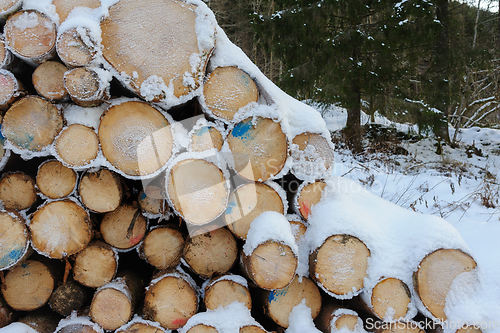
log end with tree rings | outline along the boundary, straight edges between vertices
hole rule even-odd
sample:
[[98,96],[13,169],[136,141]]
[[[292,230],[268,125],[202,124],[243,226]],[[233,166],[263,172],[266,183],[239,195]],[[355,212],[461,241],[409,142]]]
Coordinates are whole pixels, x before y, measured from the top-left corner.
[[121,205],[115,210],[105,214],[101,222],[100,231],[105,242],[119,250],[127,250],[131,249],[140,243],[143,239],[147,230],[147,220],[140,212],[140,211],[135,203],[131,205]]
[[62,24],[66,19],[72,10],[77,7],[86,7],[91,9],[95,9],[101,6],[101,2],[98,0],[53,0],[51,4],[55,7],[55,11],[59,17],[59,23]]
[[334,322],[334,329],[340,330],[344,328],[346,328],[350,331],[355,331],[357,325],[359,320],[359,317],[352,314],[342,314],[337,317],[333,318]]
[[212,221],[223,213],[227,207],[229,194],[229,190],[226,178],[222,170],[214,164],[208,161],[200,159],[184,159],[175,164],[167,175],[167,194],[172,207],[190,224],[200,226],[208,223]]
[[19,216],[11,212],[0,210],[0,271],[7,269],[21,262],[27,255],[29,244],[29,235],[23,219]]
[[294,278],[298,263],[297,257],[289,246],[281,243],[269,240],[259,245],[253,250],[251,254],[244,256],[242,260],[245,269],[250,279],[259,287],[266,290],[282,289],[292,282]]
[[34,152],[38,152],[52,144],[55,138],[63,128],[64,120],[60,111],[56,106],[44,99],[34,96],[27,96],[14,103],[7,111],[4,116],[2,123],[2,135],[6,138],[17,148]]
[[375,332],[377,333],[425,333],[425,331],[419,327],[419,322],[409,321],[407,322],[383,323],[386,325],[381,325],[382,327]]
[[207,325],[203,324],[197,324],[185,332],[188,333],[220,333],[219,331],[212,326]]
[[9,108],[13,102],[15,102],[20,96],[24,94],[23,90],[21,85],[13,73],[5,69],[0,69],[0,110],[5,110]]
[[332,235],[326,239],[322,245],[311,253],[309,260],[310,266],[310,275],[315,282],[324,290],[333,296],[347,297],[351,298],[363,288],[370,252],[363,242],[357,238],[349,235]]
[[159,326],[158,323],[142,320],[143,319],[135,320],[139,317],[134,317],[130,322],[119,328],[114,333],[168,333],[164,329]]
[[48,267],[43,262],[32,260],[28,260],[6,272],[1,288],[2,295],[7,303],[12,309],[20,311],[31,311],[39,308],[47,303],[55,285],[54,277]]
[[414,287],[419,297],[423,304],[430,313],[439,320],[446,321],[446,315],[444,310],[447,296],[453,281],[458,275],[465,272],[469,272],[476,268],[476,262],[471,256],[460,250],[456,249],[439,249],[427,255],[421,262],[417,270],[414,274]]
[[312,207],[320,201],[322,196],[322,192],[326,186],[326,183],[323,181],[314,181],[316,182],[306,184],[305,186],[301,186],[298,193],[295,196],[295,208],[302,217],[307,220],[311,212]]
[[107,99],[109,99],[109,82],[104,82],[97,71],[89,67],[79,67],[68,71],[64,75],[64,86],[73,102],[82,107],[92,107],[97,106]]
[[246,239],[251,222],[263,212],[268,211],[273,211],[284,214],[284,209],[283,201],[278,193],[270,186],[264,183],[249,183],[239,187],[230,195],[227,207],[223,215],[224,220],[229,230],[236,236],[241,239]]
[[57,32],[56,24],[45,15],[39,12],[31,10],[17,12],[9,17],[4,27],[5,38],[10,50],[21,58],[26,59],[35,63],[40,63],[52,57],[54,54]]
[[145,317],[157,322],[163,327],[169,329],[177,329],[185,325],[192,316],[197,313],[198,307],[198,298],[197,293],[192,284],[182,275],[168,273],[153,280],[150,284],[146,291],[144,301],[144,311]]
[[11,172],[7,173],[4,173],[0,179],[0,201],[5,209],[10,210],[24,210],[30,208],[35,203],[37,198],[36,192],[35,182],[32,177],[22,172]]
[[73,266],[73,278],[82,285],[93,288],[98,288],[110,282],[115,277],[118,266],[118,256],[111,246],[101,241],[93,241],[83,250],[76,254]]
[[232,278],[223,276],[213,280],[206,286],[203,300],[206,308],[210,310],[214,310],[218,308],[227,306],[235,301],[241,303],[251,310],[252,306],[252,301],[250,292],[248,288],[245,284],[239,282],[239,278],[246,282],[243,277]]
[[396,320],[404,318],[408,311],[408,306],[411,301],[411,293],[407,285],[399,279],[393,278],[386,278],[381,281],[372,289],[371,304],[374,313],[379,319],[390,318]]
[[239,333],[267,333],[267,331],[258,326],[254,325],[247,325],[239,328]]
[[49,160],[40,165],[36,177],[36,184],[41,193],[51,199],[57,199],[66,197],[72,193],[76,186],[77,180],[77,175],[75,171],[65,166],[61,162],[54,160]]
[[264,313],[280,326],[287,328],[289,325],[289,316],[295,306],[299,304],[305,299],[307,307],[311,308],[311,315],[313,319],[317,317],[321,309],[322,303],[320,291],[313,281],[305,277],[301,277],[301,281],[297,275],[290,284],[284,288],[263,292],[264,308]]
[[248,74],[236,67],[216,67],[210,74],[203,87],[203,95],[205,99],[205,104],[213,115],[226,121],[231,121],[238,110],[252,102],[258,102],[259,94],[256,84]]
[[[305,132],[294,137],[292,141],[292,152],[291,156],[294,163],[291,171],[298,179],[315,178],[321,177],[324,175],[331,169],[334,163],[334,152],[327,139],[319,134]],[[296,145],[298,149],[294,149],[294,145]]]
[[157,269],[162,270],[174,267],[180,263],[184,247],[185,241],[183,235],[178,230],[164,226],[160,226],[150,230],[139,247],[139,252],[140,256]]
[[68,199],[50,202],[39,207],[32,216],[29,228],[31,235],[31,240],[33,248],[42,254],[50,258],[57,259],[61,259],[77,253],[85,248],[89,243],[92,237],[92,228],[89,215],[87,211],[76,203]]
[[315,319],[315,323],[318,329],[323,332],[333,332],[339,330],[343,328],[348,330],[352,332],[356,331],[356,327],[359,323],[362,327],[362,322],[357,313],[354,311],[340,305],[339,303],[332,301],[334,299],[328,299],[326,304],[323,305],[319,314]]
[[[197,20],[196,7],[183,2],[155,0],[128,0],[119,2],[109,7],[109,16],[101,22],[103,54],[104,58],[123,76],[127,76],[126,84],[135,92],[150,102],[165,99],[165,87],[172,84],[174,97],[180,97],[198,88],[205,71],[206,64],[215,44],[215,24],[209,19]],[[199,28],[204,30],[204,40],[200,44],[196,32]]]
[[149,184],[143,189],[139,193],[137,199],[140,208],[145,215],[149,217],[157,217],[165,214],[167,210],[165,196],[164,192],[164,188],[154,185]]
[[55,150],[59,159],[66,164],[72,167],[82,167],[89,164],[92,161],[98,156],[99,148],[99,141],[96,132],[92,128],[79,124],[72,124],[62,130],[60,134],[55,140]]
[[33,73],[32,78],[33,85],[38,94],[49,100],[61,100],[68,96],[68,93],[64,86],[64,75],[68,69],[64,64],[56,61],[46,61],[38,66]]
[[106,213],[114,210],[121,204],[123,196],[123,191],[122,182],[118,175],[111,171],[106,169],[92,170],[90,169],[85,172],[79,183],[78,190],[81,201],[86,207],[92,211],[99,213]]
[[288,217],[287,218],[290,223],[292,232],[295,238],[296,243],[298,244],[298,243],[305,234],[307,230],[307,226],[306,224],[298,215],[294,214],[290,214],[286,216]]
[[215,275],[219,275],[227,273],[234,265],[238,257],[238,248],[236,240],[232,233],[225,228],[219,228],[212,231],[190,237],[186,241],[183,252],[183,257],[186,262],[195,273],[204,278],[210,278]]
[[54,333],[76,333],[74,332],[83,333],[104,333],[103,329],[97,324],[91,321],[89,317],[84,316],[78,317],[79,316],[72,317],[74,316],[64,319],[60,320],[56,330],[55,329]]
[[94,40],[90,36],[90,30],[80,27],[69,29],[59,34],[56,43],[57,52],[62,62],[71,67],[77,67],[90,66],[92,61],[95,57],[97,46]]
[[265,181],[274,177],[284,168],[288,155],[288,144],[286,136],[279,123],[267,118],[257,117],[250,117],[236,124],[229,134],[226,140],[231,151],[234,162],[233,166],[236,172],[247,179],[255,181]]
[[1,19],[5,16],[15,11],[19,8],[21,7],[23,1],[21,0],[1,0],[0,3],[0,19]]
[[204,126],[194,131],[191,135],[191,140],[189,150],[193,152],[201,152],[207,150],[214,149],[214,148],[220,151],[224,142],[221,132],[216,128],[212,126]]
[[147,176],[158,171],[164,167],[172,155],[174,144],[173,138],[169,122],[160,112],[147,103],[135,101],[130,101],[117,105],[111,106],[101,118],[98,132],[103,154],[112,165],[127,176],[138,177]]

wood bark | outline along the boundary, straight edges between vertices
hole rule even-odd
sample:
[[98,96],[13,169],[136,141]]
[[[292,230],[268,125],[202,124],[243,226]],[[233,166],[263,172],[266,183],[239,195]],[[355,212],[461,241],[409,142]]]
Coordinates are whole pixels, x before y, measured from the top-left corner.
[[14,321],[14,313],[7,303],[5,301],[1,295],[0,296],[0,328],[4,327],[8,325]]
[[439,249],[426,256],[421,262],[417,270],[414,274],[414,284],[415,290],[423,304],[436,319],[446,321],[446,316],[444,309],[447,295],[453,281],[459,274],[473,270],[477,265],[475,261],[469,254],[457,249]]
[[0,179],[0,199],[5,209],[10,210],[24,210],[30,208],[36,201],[36,191],[35,182],[32,177],[22,172],[10,172],[8,173],[4,173]]
[[265,181],[270,179],[277,175],[284,168],[288,155],[288,144],[286,136],[279,123],[267,118],[257,117],[253,118],[248,118],[236,124],[229,134],[226,140],[228,144],[234,159],[234,168],[237,173],[250,180],[257,181]]
[[29,248],[29,244],[30,240],[28,230],[23,219],[20,215],[10,212],[4,210],[0,210],[0,270],[5,270],[10,268],[26,259],[30,253]]
[[238,110],[252,102],[258,102],[259,94],[256,84],[248,74],[236,67],[216,67],[210,74],[203,87],[203,95],[205,103],[210,113],[214,116],[225,121],[231,121]]
[[221,150],[224,140],[222,135],[220,131],[216,128],[212,126],[205,126],[196,130],[192,133],[190,137],[191,141],[190,143],[189,150],[193,152],[201,152],[207,150],[214,149]]
[[58,56],[65,65],[71,68],[77,67],[90,66],[96,54],[97,44],[90,35],[90,31],[83,27],[78,27],[69,29],[59,34],[56,43],[56,48]]
[[76,168],[84,167],[93,161],[98,156],[99,150],[99,141],[96,132],[92,128],[79,124],[72,124],[62,130],[60,134],[55,141],[55,148],[58,159],[59,159],[67,165]]
[[312,207],[320,201],[322,192],[326,186],[326,183],[323,181],[315,181],[315,182],[303,184],[299,189],[294,198],[294,208],[301,217],[307,220],[311,212]]
[[205,287],[205,291],[203,299],[206,309],[210,310],[214,310],[221,306],[224,307],[236,301],[245,305],[250,311],[252,308],[252,300],[250,292],[247,286],[237,282],[236,280],[222,276],[214,279]]
[[183,258],[192,270],[197,274],[203,278],[210,278],[215,275],[219,275],[227,273],[234,265],[238,257],[238,249],[236,240],[230,231],[225,228],[219,228],[212,231],[201,234],[188,238],[184,247],[183,254]]
[[103,153],[107,160],[115,167],[126,175],[135,178],[149,175],[158,171],[164,167],[171,156],[174,144],[169,122],[158,110],[146,103],[135,101],[130,101],[117,105],[111,106],[101,118],[98,133]]
[[8,19],[4,27],[5,38],[12,52],[19,57],[33,63],[41,63],[51,58],[55,55],[55,45],[57,34],[56,24],[48,18],[45,14],[32,10],[23,10],[11,15]]
[[71,280],[61,285],[55,289],[49,299],[48,303],[51,309],[57,313],[64,316],[68,316],[74,311],[79,310],[86,306],[92,297],[90,290],[79,284],[78,282]]
[[32,78],[33,85],[38,94],[49,100],[55,100],[57,101],[65,99],[68,95],[68,93],[64,86],[64,82],[63,81],[65,72],[68,70],[66,66],[59,62],[55,61],[46,61],[38,66],[33,73]]
[[89,213],[83,208],[72,200],[66,199],[49,202],[39,207],[32,216],[29,226],[33,248],[42,254],[50,258],[61,259],[77,253],[85,248],[91,240],[92,236],[92,227],[90,220]]
[[349,235],[332,235],[326,239],[324,243],[310,254],[309,262],[310,268],[310,276],[320,287],[334,296],[337,295],[351,298],[363,288],[370,252],[363,242],[357,238]]
[[289,324],[289,316],[293,308],[304,300],[306,300],[306,304],[311,310],[311,315],[313,319],[317,317],[321,309],[322,301],[320,291],[313,281],[306,277],[302,277],[300,282],[299,276],[296,276],[289,285],[282,289],[278,289],[269,291],[264,291],[261,296],[265,314],[271,318],[275,323],[284,328],[288,328]]
[[55,313],[44,307],[45,308],[41,308],[22,316],[18,321],[30,327],[39,333],[53,333],[57,327],[60,320],[60,316]]
[[56,282],[56,278],[49,268],[42,261],[28,260],[21,265],[14,267],[5,274],[5,278],[1,286],[2,295],[7,303],[12,309],[22,311],[31,311],[39,308],[46,304],[54,288]]
[[195,289],[186,274],[181,274],[177,272],[167,272],[152,280],[145,293],[144,306],[144,313],[146,317],[159,323],[163,327],[169,329],[177,329],[185,325],[188,319],[192,317],[197,312],[198,306],[198,297]]
[[118,267],[118,256],[111,246],[101,241],[97,240],[92,242],[83,250],[76,255],[73,267],[73,277],[76,281],[85,286],[94,288],[98,288],[110,282],[116,275]]
[[40,165],[36,177],[36,184],[41,193],[52,199],[57,199],[66,197],[72,193],[75,190],[77,181],[77,176],[76,172],[62,164],[61,162],[53,160],[49,160]]
[[241,239],[246,239],[251,222],[262,213],[266,211],[275,211],[279,213],[284,214],[287,207],[285,207],[282,199],[275,189],[264,183],[249,183],[240,186],[229,196],[228,208],[224,212],[223,217],[228,228],[234,235]]
[[136,203],[132,204],[123,204],[113,211],[106,213],[101,221],[100,230],[102,236],[105,242],[119,250],[130,250],[139,244],[143,239],[147,231],[147,220],[140,212]]
[[174,267],[180,263],[184,247],[185,241],[181,232],[173,228],[165,226],[160,226],[150,230],[147,234],[142,243],[138,249],[140,256],[146,260],[150,264],[159,270],[163,270]]
[[193,159],[191,158],[180,161],[174,165],[167,176],[167,194],[171,205],[185,221],[193,225],[197,226],[206,224],[212,221],[223,213],[227,206],[229,194],[229,187],[223,171],[217,166],[211,162],[200,159]]
[[92,170],[90,169],[85,172],[78,186],[78,192],[82,202],[89,210],[99,213],[106,213],[114,210],[121,204],[124,194],[122,182],[119,176],[115,173],[106,169]]
[[116,278],[111,282],[98,289],[94,295],[90,308],[90,315],[93,321],[101,326],[104,330],[115,330],[128,322],[132,317],[136,305],[142,291],[142,283],[139,277],[129,271],[121,276]]
[[16,147],[23,150],[38,152],[51,145],[56,137],[62,129],[64,121],[60,110],[54,105],[44,99],[34,96],[27,96],[14,103],[5,114],[2,123],[2,134]]
[[24,89],[21,83],[17,79],[11,71],[5,69],[1,69],[1,65],[0,67],[0,110],[6,110],[20,97],[24,94]]
[[103,329],[98,325],[90,320],[90,318],[86,316],[76,316],[74,317],[70,317],[66,319],[61,320],[58,326],[56,331],[53,332],[55,333],[104,333]]
[[103,80],[99,75],[98,71],[90,67],[78,67],[66,72],[63,79],[64,86],[73,102],[82,107],[93,107],[97,106],[110,97],[109,92],[109,82]]

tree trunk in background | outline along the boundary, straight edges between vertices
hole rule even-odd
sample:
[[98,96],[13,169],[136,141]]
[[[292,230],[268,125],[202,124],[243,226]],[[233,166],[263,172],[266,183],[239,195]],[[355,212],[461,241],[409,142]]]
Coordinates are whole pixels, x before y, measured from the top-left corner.
[[353,45],[352,48],[352,59],[351,66],[352,70],[350,74],[348,91],[347,92],[348,104],[346,105],[348,110],[348,116],[346,125],[344,132],[350,146],[354,153],[359,153],[362,149],[361,141],[362,137],[360,118],[361,114],[361,84],[357,66],[360,60],[359,47],[356,42],[356,39],[352,38]]

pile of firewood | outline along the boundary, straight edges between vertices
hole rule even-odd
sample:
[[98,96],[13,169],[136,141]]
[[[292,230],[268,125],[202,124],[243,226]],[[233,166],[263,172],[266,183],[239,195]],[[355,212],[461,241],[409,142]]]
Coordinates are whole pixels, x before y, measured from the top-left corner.
[[290,311],[304,300],[322,333],[343,328],[363,331],[363,320],[412,320],[416,302],[422,302],[432,319],[445,320],[444,306],[448,290],[456,275],[474,269],[477,264],[469,255],[457,249],[441,249],[428,254],[415,269],[413,286],[388,275],[367,292],[363,287],[371,252],[360,238],[347,234],[333,234],[300,260],[309,263],[309,273],[298,274],[299,258],[312,208],[321,200],[334,160],[331,139],[320,130],[294,133],[273,112],[273,97],[262,82],[239,66],[219,66],[212,58],[218,47],[217,25],[202,1],[160,0],[120,0],[108,7],[96,0],[52,0],[50,6],[32,9],[32,1],[0,0],[3,33],[0,37],[0,97],[3,170],[0,181],[0,271],[1,277],[0,328],[15,321],[29,325],[38,332],[166,332],[171,329],[186,332],[226,332],[216,321],[188,320],[240,301],[253,317],[232,318],[240,332],[282,331],[288,327]]

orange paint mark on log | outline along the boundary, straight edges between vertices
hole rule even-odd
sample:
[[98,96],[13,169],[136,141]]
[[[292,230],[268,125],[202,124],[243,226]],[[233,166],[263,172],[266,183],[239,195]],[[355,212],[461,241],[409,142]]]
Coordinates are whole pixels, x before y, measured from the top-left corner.
[[183,318],[178,318],[180,319],[176,319],[172,321],[172,324],[179,327],[185,326],[184,325],[187,321],[187,319]]
[[300,210],[305,219],[308,219],[308,217],[310,213],[310,206],[308,202],[309,201],[305,201],[300,204]]
[[134,245],[140,242],[144,236],[144,234],[140,234],[130,240],[132,242],[130,243]]

